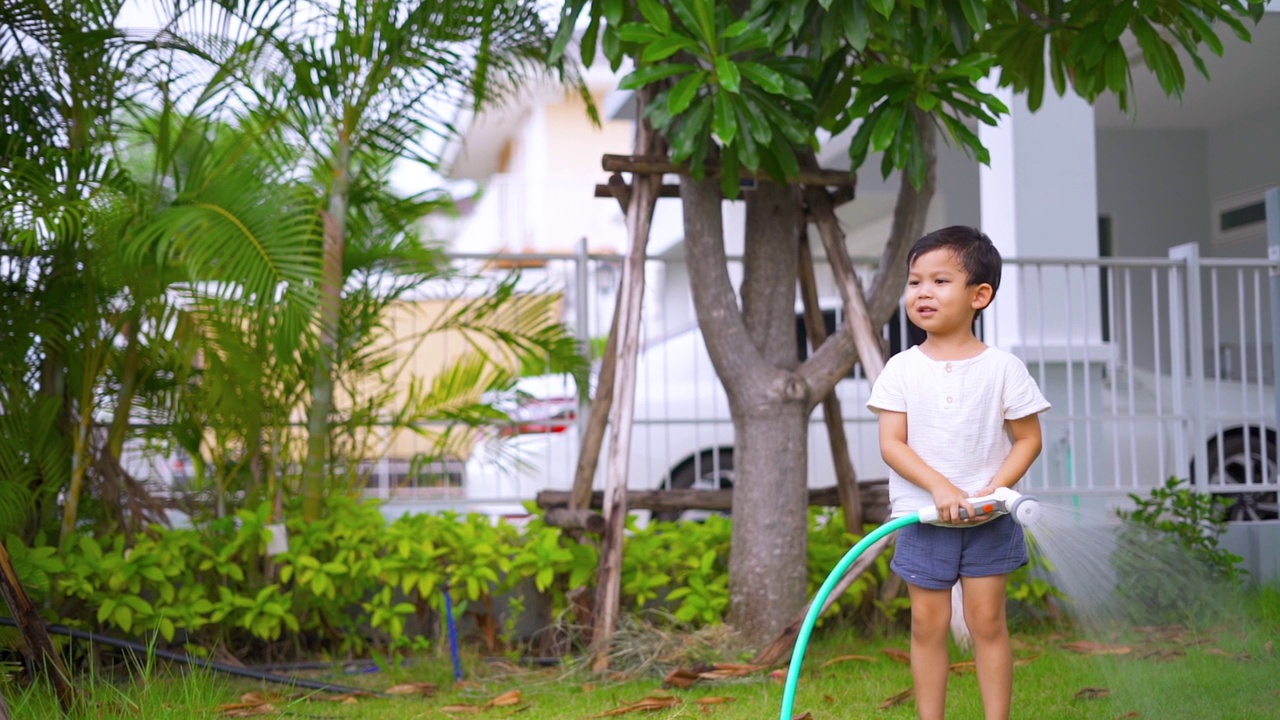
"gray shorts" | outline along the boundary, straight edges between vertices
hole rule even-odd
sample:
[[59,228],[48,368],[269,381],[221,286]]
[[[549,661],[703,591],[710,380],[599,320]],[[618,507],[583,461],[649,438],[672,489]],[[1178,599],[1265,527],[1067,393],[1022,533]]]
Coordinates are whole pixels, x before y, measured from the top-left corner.
[[943,590],[951,588],[960,577],[981,577],[1007,574],[1027,564],[1029,560],[1023,528],[1006,514],[986,523],[972,527],[944,527],[921,523],[911,524],[899,530],[891,568],[908,583],[927,589]]

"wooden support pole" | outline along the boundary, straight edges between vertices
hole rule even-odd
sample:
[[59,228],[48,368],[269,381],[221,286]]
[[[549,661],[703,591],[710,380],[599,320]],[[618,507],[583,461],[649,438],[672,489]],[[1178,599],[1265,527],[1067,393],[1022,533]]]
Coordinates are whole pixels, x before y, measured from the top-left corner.
[[[622,549],[627,511],[626,494],[635,393],[635,368],[638,355],[647,244],[662,177],[658,174],[634,173],[626,214],[626,221],[629,250],[625,260],[618,302],[621,306],[617,330],[617,365],[608,432],[610,441],[607,460],[604,505],[605,526],[597,576],[597,586],[591,649],[593,672],[602,672],[608,669],[610,648],[621,600]],[[635,149],[642,153],[658,153],[662,147],[661,137],[643,118],[637,124]],[[643,109],[654,90],[651,86],[637,93],[638,117],[643,117]]]
[[[861,535],[863,531],[862,509],[858,491],[855,469],[852,463],[846,436],[841,405],[833,387],[824,397],[821,404],[836,476],[846,531],[855,536]],[[814,351],[827,340],[826,328],[818,297],[813,258],[809,240],[807,224],[802,223],[800,229],[798,280],[803,303],[806,332]]]
[[[672,163],[667,157],[648,155],[603,155],[602,168],[608,172],[628,172],[644,175],[654,174],[658,175],[667,174],[690,175],[689,165]],[[795,183],[813,186],[856,186],[856,174],[847,171],[831,170],[813,167],[800,168],[799,174],[790,180]],[[711,162],[706,164],[706,175],[719,175],[719,167]],[[768,180],[767,176],[753,174],[743,168],[742,177],[751,179]]]
[[862,367],[869,383],[874,383],[884,366],[885,361],[877,329],[871,321],[863,289],[846,246],[844,235],[835,216],[830,195],[823,188],[809,187],[805,195],[812,219],[818,229],[846,311],[845,324],[850,328]]
[[[732,507],[733,490],[658,489],[654,490],[630,490],[626,492],[626,502],[629,509],[663,512],[681,512],[687,510],[704,510],[728,512]],[[859,480],[857,487],[865,522],[880,524],[888,519],[889,509],[887,479]],[[836,507],[841,503],[837,487],[809,488],[807,505],[818,507]],[[538,493],[535,501],[537,506],[549,512],[556,508],[567,508],[571,492],[560,490],[546,490]],[[579,511],[604,507],[604,492],[594,491]]]
[[0,541],[0,591],[25,641],[34,677],[47,677],[55,692],[64,715],[72,715],[77,705],[76,694],[61,658],[53,644],[36,608],[17,577],[6,549]]

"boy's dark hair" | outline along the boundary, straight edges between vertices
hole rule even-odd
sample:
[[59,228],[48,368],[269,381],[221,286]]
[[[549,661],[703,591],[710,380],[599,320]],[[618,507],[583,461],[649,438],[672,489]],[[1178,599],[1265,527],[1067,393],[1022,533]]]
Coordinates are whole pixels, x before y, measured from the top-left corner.
[[1002,261],[1000,254],[988,236],[976,228],[958,225],[944,228],[928,233],[914,243],[908,257],[908,267],[914,264],[917,258],[934,250],[945,249],[954,254],[967,274],[969,286],[985,283],[991,286],[993,299],[1001,281]]

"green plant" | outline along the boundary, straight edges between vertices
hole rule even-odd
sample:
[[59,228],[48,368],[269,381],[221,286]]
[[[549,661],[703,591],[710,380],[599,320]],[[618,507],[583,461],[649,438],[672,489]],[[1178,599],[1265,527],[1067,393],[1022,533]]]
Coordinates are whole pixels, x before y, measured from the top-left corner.
[[1219,544],[1227,525],[1221,496],[1196,491],[1187,481],[1172,476],[1145,497],[1132,494],[1133,510],[1118,509],[1116,514],[1123,521],[1116,550],[1111,559],[1118,578],[1117,593],[1127,603],[1125,611],[1135,618],[1147,622],[1151,620],[1186,621],[1219,606],[1225,595],[1221,590],[1238,588],[1248,570],[1238,566],[1242,559]]

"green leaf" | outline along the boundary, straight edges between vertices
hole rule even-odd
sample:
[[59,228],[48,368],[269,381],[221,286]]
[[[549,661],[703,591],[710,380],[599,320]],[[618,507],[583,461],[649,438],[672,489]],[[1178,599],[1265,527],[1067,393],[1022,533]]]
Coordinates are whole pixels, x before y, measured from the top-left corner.
[[888,148],[899,131],[903,117],[903,107],[894,105],[887,105],[881,110],[870,139],[870,149],[874,152],[882,151]]
[[737,65],[725,56],[717,56],[715,60],[715,66],[720,86],[731,93],[738,93],[740,88],[740,74]]
[[665,7],[657,0],[638,0],[637,5],[642,15],[646,21],[661,33],[666,34],[671,31],[671,19]]
[[983,0],[959,0],[960,7],[969,26],[974,32],[980,33],[986,28],[987,22],[987,11]]
[[1123,92],[1127,87],[1129,66],[1125,51],[1121,43],[1117,41],[1108,48],[1105,59],[1105,72],[1107,80],[1107,87],[1112,91],[1118,93]]
[[872,7],[884,17],[887,19],[891,17],[895,4],[895,0],[868,0]]
[[617,25],[622,19],[625,7],[624,0],[602,0],[603,4],[603,16],[607,22],[612,25]]
[[663,37],[649,44],[642,53],[641,61],[645,63],[657,62],[665,59],[683,50],[697,49],[697,45],[693,40],[678,34],[671,34]]
[[722,93],[717,93],[714,98],[715,116],[714,130],[723,145],[727,146],[733,144],[738,130],[735,108],[732,98]]
[[619,84],[620,89],[636,89],[665,78],[694,71],[696,66],[686,63],[671,63],[651,66],[639,69],[627,75]]
[[766,92],[775,95],[782,94],[784,85],[782,75],[774,70],[758,63],[748,61],[737,64],[742,75],[754,83]]
[[707,71],[699,71],[689,75],[682,79],[672,88],[668,97],[668,109],[672,115],[679,115],[687,109],[697,95],[698,91],[704,84],[708,76]]
[[853,50],[860,52],[865,48],[870,32],[870,25],[864,0],[852,0],[846,4],[842,4],[843,29],[844,35]]
[[624,24],[616,29],[617,35],[622,41],[630,43],[649,43],[666,37],[666,35],[655,30],[652,26],[640,23],[633,22]]
[[720,37],[726,39],[738,37],[751,27],[751,23],[746,20],[740,20],[731,24],[721,33]]

